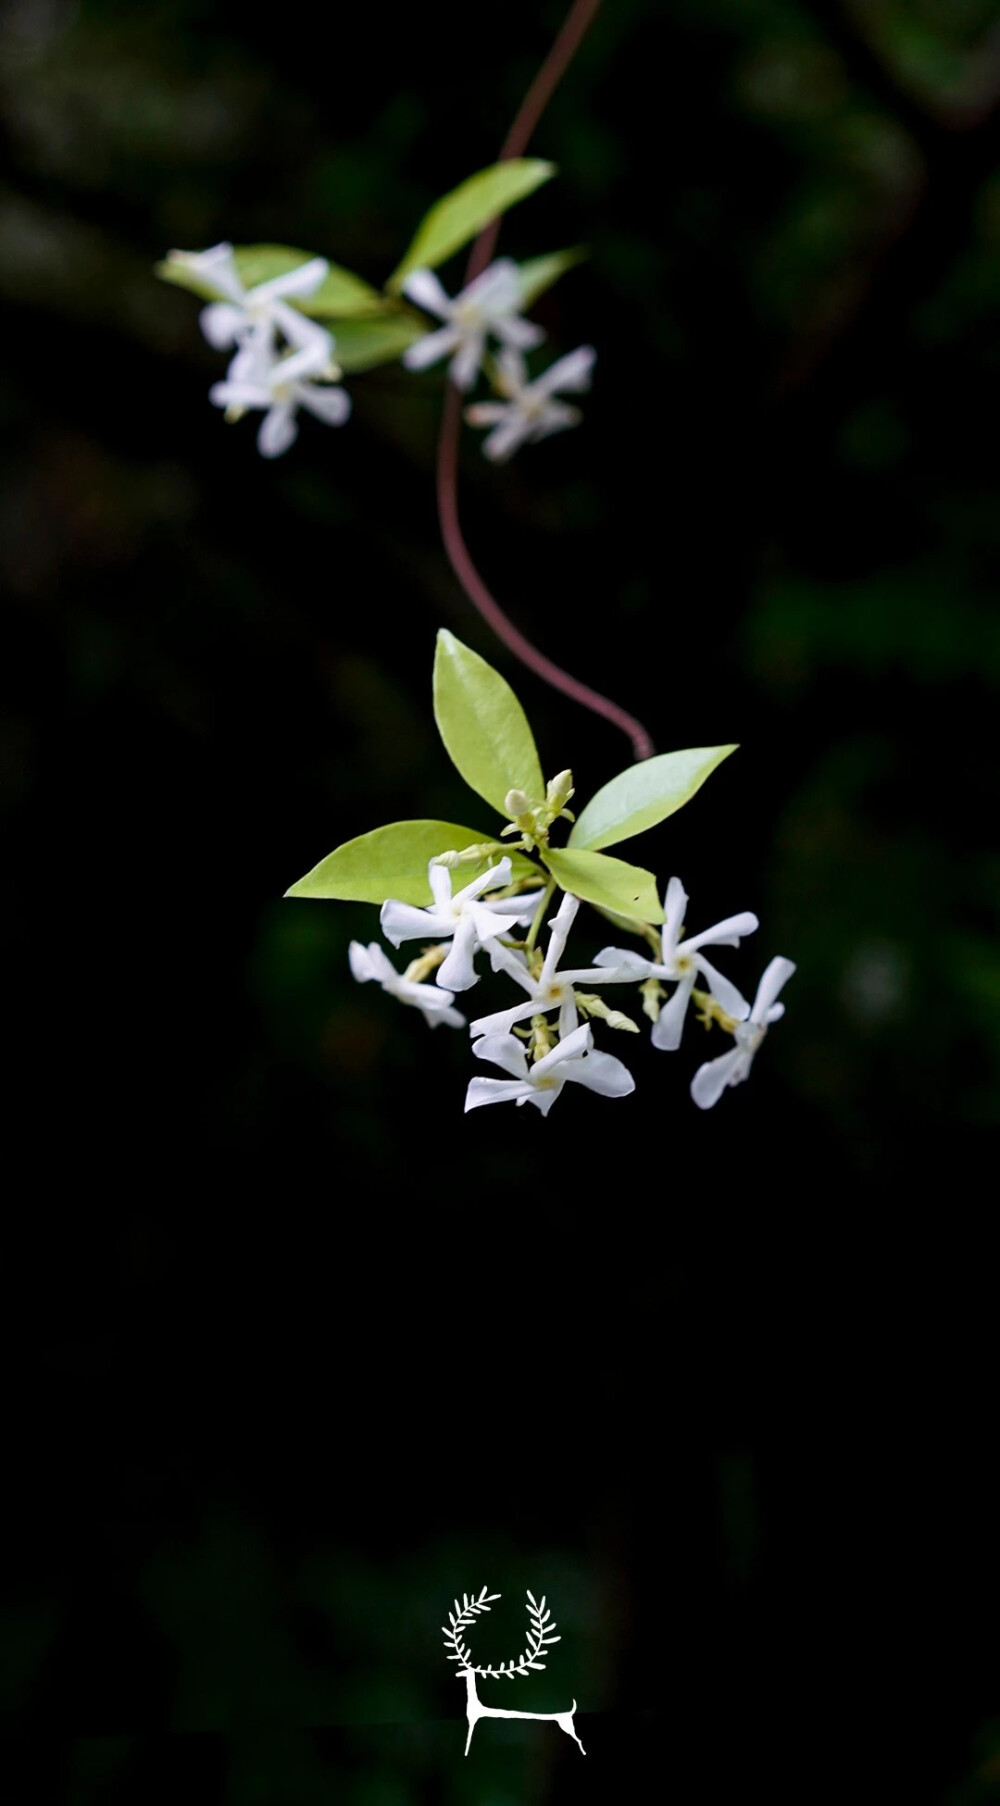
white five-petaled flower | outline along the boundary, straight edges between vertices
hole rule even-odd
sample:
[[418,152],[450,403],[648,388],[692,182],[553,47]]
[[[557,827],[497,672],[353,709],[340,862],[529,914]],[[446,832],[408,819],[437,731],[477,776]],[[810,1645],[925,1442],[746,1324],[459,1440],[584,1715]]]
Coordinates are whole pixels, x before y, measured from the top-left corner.
[[452,1027],[462,1027],[467,1019],[453,1007],[453,994],[436,986],[408,980],[397,972],[378,943],[372,942],[367,946],[352,940],[349,949],[349,962],[353,976],[360,982],[377,981],[382,989],[402,1002],[417,1007],[431,1028],[443,1023]]
[[437,982],[455,991],[467,990],[478,981],[472,959],[478,948],[486,946],[495,964],[495,937],[510,932],[515,923],[531,920],[542,893],[479,901],[486,890],[507,886],[511,880],[511,859],[505,858],[453,896],[451,870],[430,861],[428,878],[434,899],[433,905],[424,909],[391,899],[383,904],[379,922],[387,938],[397,948],[404,939],[453,937],[452,948],[437,972]]
[[574,984],[588,982],[613,983],[634,978],[631,970],[611,971],[605,968],[576,969],[560,972],[558,968],[574,918],[579,907],[579,899],[565,892],[555,917],[550,922],[550,937],[541,971],[535,979],[522,959],[511,949],[496,944],[491,955],[494,968],[506,971],[528,993],[525,1002],[473,1021],[470,1025],[471,1036],[504,1036],[517,1022],[558,1009],[560,1037],[564,1040],[577,1029],[578,1021]]
[[521,353],[512,347],[499,353],[496,387],[505,400],[475,403],[465,410],[466,421],[475,426],[492,426],[493,430],[483,442],[482,451],[493,461],[505,461],[524,443],[537,441],[579,423],[583,416],[578,408],[551,398],[556,390],[579,392],[589,389],[596,351],[584,345],[555,362],[532,382],[528,382],[526,365]]
[[210,391],[210,400],[237,418],[245,409],[262,409],[266,412],[257,437],[258,450],[266,457],[280,456],[295,440],[298,430],[296,414],[300,406],[331,426],[343,424],[351,412],[351,399],[335,380],[339,372],[331,360],[329,334],[297,351],[277,356],[273,324],[267,324],[248,338],[234,357],[225,381],[214,384]]
[[334,346],[331,333],[287,303],[290,297],[306,298],[314,294],[330,270],[324,258],[314,258],[281,275],[247,290],[239,275],[231,243],[221,243],[201,253],[171,251],[167,260],[183,265],[213,285],[222,299],[203,308],[200,319],[204,335],[217,350],[245,344],[250,337],[270,326],[276,327],[297,351],[314,351],[317,346],[325,345],[328,363]]
[[542,329],[520,317],[521,289],[518,267],[510,258],[497,260],[453,299],[448,297],[437,277],[429,269],[414,270],[403,283],[403,294],[445,322],[444,326],[415,341],[403,354],[402,362],[408,369],[421,369],[454,352],[450,368],[451,381],[463,392],[471,386],[481,365],[488,335],[493,335],[506,345],[525,350],[539,344],[544,337]]
[[738,1084],[747,1078],[755,1055],[771,1025],[784,1014],[784,1005],[776,1000],[779,991],[796,970],[795,963],[779,956],[771,960],[761,978],[754,1003],[747,1020],[738,1020],[733,1031],[737,1045],[727,1053],[701,1065],[691,1082],[691,1095],[696,1104],[705,1109],[713,1107],[726,1087]]
[[749,1007],[736,987],[712,966],[699,949],[705,946],[738,946],[741,937],[758,929],[758,918],[750,912],[742,912],[694,936],[681,940],[688,898],[678,878],[672,877],[667,888],[660,962],[650,960],[625,949],[606,948],[595,957],[598,966],[612,966],[634,978],[676,982],[678,988],[661,1010],[652,1030],[652,1043],[661,1050],[676,1050],[680,1045],[684,1022],[694,985],[700,973],[721,1009],[738,1022],[747,1016]]
[[546,1115],[567,1081],[575,1081],[602,1095],[620,1098],[634,1090],[634,1080],[625,1065],[615,1057],[593,1049],[593,1036],[589,1025],[583,1025],[561,1040],[554,1049],[532,1065],[528,1063],[523,1045],[509,1033],[489,1034],[474,1044],[473,1053],[503,1068],[513,1076],[505,1080],[476,1077],[469,1082],[464,1110],[503,1101],[515,1101],[519,1106],[530,1101]]

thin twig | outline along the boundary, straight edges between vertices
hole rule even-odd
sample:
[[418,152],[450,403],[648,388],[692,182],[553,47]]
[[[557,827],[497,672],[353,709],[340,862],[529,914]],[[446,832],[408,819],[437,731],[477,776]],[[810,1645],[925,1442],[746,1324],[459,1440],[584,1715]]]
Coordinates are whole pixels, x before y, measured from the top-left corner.
[[[612,723],[630,739],[636,760],[649,758],[655,749],[649,733],[639,720],[574,677],[539,651],[511,622],[484,582],[468,551],[460,526],[457,498],[458,451],[461,426],[461,396],[450,380],[446,386],[437,457],[437,502],[442,541],[454,573],[470,601],[508,650],[537,676],[582,706]],[[519,110],[500,152],[500,161],[520,156],[596,12],[601,0],[576,0]],[[499,218],[485,227],[473,244],[466,271],[466,287],[491,261],[499,227]]]

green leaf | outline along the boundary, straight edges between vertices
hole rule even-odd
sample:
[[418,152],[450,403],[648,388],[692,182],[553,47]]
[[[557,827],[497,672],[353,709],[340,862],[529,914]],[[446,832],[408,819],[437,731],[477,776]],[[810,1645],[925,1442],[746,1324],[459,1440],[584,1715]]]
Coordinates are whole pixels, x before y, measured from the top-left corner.
[[585,259],[588,254],[584,247],[576,247],[529,259],[519,265],[522,309],[526,309],[564,273]]
[[506,816],[505,798],[511,789],[521,789],[531,801],[540,802],[545,797],[545,785],[532,734],[521,705],[507,682],[494,668],[445,629],[438,633],[433,678],[434,712],[440,736],[456,768],[473,790]]
[[[311,296],[295,299],[291,304],[310,316],[329,318],[355,317],[379,313],[387,307],[384,298],[364,280],[346,269],[331,263],[324,281]],[[311,261],[313,253],[283,246],[259,245],[234,248],[234,259],[240,279],[247,290]],[[156,274],[162,278],[210,300],[220,299],[216,287],[184,262],[184,253],[174,253],[156,266]]]
[[427,328],[425,322],[413,315],[400,313],[369,319],[339,320],[334,329],[334,359],[345,372],[361,372],[396,359],[415,340],[425,335]]
[[631,920],[660,924],[665,917],[657,896],[656,881],[652,873],[601,853],[564,848],[547,850],[543,855],[546,866],[562,888],[602,909]]
[[[285,892],[286,897],[366,901],[380,904],[390,898],[424,907],[433,900],[426,870],[431,859],[448,850],[458,850],[490,839],[489,834],[433,819],[392,823],[345,842]],[[504,855],[497,853],[453,870],[453,890],[463,889]],[[539,876],[538,867],[521,854],[510,854],[514,879]]]
[[685,804],[723,760],[737,748],[734,744],[716,747],[691,749],[656,756],[630,767],[601,788],[581,812],[569,836],[569,846],[592,850],[621,842],[656,825]]
[[408,275],[416,269],[435,268],[477,235],[486,224],[529,195],[556,173],[554,164],[536,159],[511,159],[486,168],[469,178],[435,204],[424,217],[405,255],[385,286],[390,293],[398,293]]

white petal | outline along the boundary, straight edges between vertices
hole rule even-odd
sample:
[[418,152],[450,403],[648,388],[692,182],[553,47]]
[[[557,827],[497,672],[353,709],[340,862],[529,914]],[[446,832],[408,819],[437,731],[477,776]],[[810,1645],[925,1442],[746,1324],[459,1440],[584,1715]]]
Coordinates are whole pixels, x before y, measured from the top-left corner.
[[456,903],[477,898],[489,889],[506,887],[511,881],[512,866],[510,858],[505,856],[478,878],[464,887],[455,898]]
[[569,934],[579,908],[579,899],[566,891],[554,918],[549,923],[550,937],[539,982],[542,989],[551,982],[559,967]]
[[654,969],[653,964],[649,959],[630,950],[608,947],[600,951],[595,957],[594,966],[613,968],[640,981],[649,977]]
[[583,346],[552,363],[531,386],[534,393],[546,396],[557,391],[572,392],[583,392],[590,389],[592,372],[597,353],[593,347]]
[[444,1016],[449,1010],[454,1001],[452,993],[447,990],[439,989],[433,985],[397,977],[392,993],[405,1003],[420,1008],[427,1018]]
[[506,1101],[535,1101],[530,1083],[526,1081],[500,1080],[476,1076],[469,1081],[465,1104],[465,1112],[481,1106]]
[[494,939],[487,943],[491,966],[494,971],[503,970],[534,997],[536,993],[536,985],[527,968],[524,956],[515,950],[504,946],[499,940]]
[[464,412],[467,423],[475,427],[483,427],[492,426],[507,419],[511,411],[510,403],[501,402],[483,402],[467,406]]
[[345,423],[351,412],[351,399],[344,389],[335,386],[325,387],[314,384],[296,384],[296,401],[324,423],[336,426]]
[[230,407],[251,408],[271,408],[272,398],[269,390],[250,383],[225,381],[213,384],[209,391],[209,399],[214,405],[226,408]]
[[168,253],[168,261],[179,264],[199,274],[212,283],[227,300],[242,303],[245,292],[236,268],[232,244],[223,242],[202,252],[188,252],[173,250]]
[[450,366],[449,372],[452,382],[463,392],[472,386],[478,373],[484,352],[485,334],[481,329],[470,333],[461,339],[455,356]]
[[556,401],[552,401],[547,404],[543,413],[533,421],[530,436],[532,442],[537,443],[556,433],[575,427],[581,423],[583,416],[580,409]]
[[777,1002],[767,1011],[766,1022],[768,1026],[781,1019],[785,1013],[785,1006],[782,1002]]
[[667,964],[677,945],[680,931],[684,923],[684,914],[687,906],[688,898],[679,879],[671,876],[667,889],[665,900],[665,920],[663,930],[663,961]]
[[544,340],[545,334],[543,329],[517,315],[505,313],[491,318],[490,325],[496,337],[506,344],[521,350],[534,348]]
[[287,272],[260,284],[247,294],[248,305],[255,305],[282,297],[293,296],[309,296],[314,294],[329,273],[329,264],[325,258],[315,257]]
[[366,982],[372,980],[375,976],[368,949],[362,944],[356,941],[351,941],[349,948],[349,963],[352,974],[358,982]]
[[459,342],[460,334],[455,326],[448,326],[430,333],[412,343],[402,354],[402,362],[406,368],[413,370],[422,369],[438,361],[452,351]]
[[298,429],[295,417],[296,410],[293,402],[283,402],[273,405],[261,425],[257,440],[258,449],[263,456],[271,458],[281,455],[291,446],[297,436]]
[[517,1078],[526,1079],[529,1071],[527,1058],[523,1043],[512,1034],[489,1034],[475,1043],[472,1052],[479,1058],[499,1066]]
[[450,910],[453,891],[453,880],[451,871],[448,867],[436,864],[432,858],[428,866],[428,881],[437,910],[442,913]]
[[426,311],[446,320],[450,317],[453,305],[443,288],[437,276],[430,270],[423,269],[413,271],[402,284],[402,293]]
[[737,988],[701,955],[696,957],[696,965],[707,981],[709,990],[724,1011],[736,1021],[743,1021],[750,1015],[750,1007]]
[[521,292],[519,268],[511,259],[501,258],[496,260],[456,297],[455,307],[464,307],[471,305],[484,313],[491,313],[513,309],[519,305]]
[[470,1036],[477,1037],[507,1036],[510,1030],[515,1024],[526,1020],[539,1011],[539,1003],[533,998],[524,1003],[477,1019],[470,1023]]
[[494,462],[503,462],[510,458],[514,453],[531,435],[532,423],[528,421],[512,407],[508,411],[508,417],[492,431],[484,441],[481,448],[484,455]]
[[593,1048],[593,1036],[589,1025],[583,1024],[564,1040],[560,1041],[554,1049],[535,1064],[532,1070],[535,1077],[548,1075],[565,1061],[577,1059]]
[[448,1007],[440,1011],[429,1010],[424,1006],[420,1006],[430,1027],[435,1027],[442,1024],[454,1028],[461,1028],[466,1025],[466,1017],[456,1009]]
[[528,923],[532,920],[544,893],[541,889],[535,892],[524,892],[508,898],[490,898],[487,906],[491,911],[507,918],[511,924],[518,923]]
[[[703,1110],[714,1106],[728,1085],[739,1082],[750,1066],[744,1050],[737,1047],[725,1054],[700,1066],[691,1081],[691,1095],[695,1103]],[[745,1070],[739,1070],[745,1062]]]
[[651,1038],[653,1046],[662,1051],[674,1051],[680,1047],[684,1024],[694,983],[694,974],[680,982],[668,1002],[662,1006],[657,1021],[653,1024]]
[[625,1096],[635,1090],[634,1077],[620,1059],[595,1049],[561,1068],[566,1080],[580,1083],[595,1093],[611,1097]]
[[455,927],[451,950],[437,973],[437,982],[455,991],[463,991],[471,988],[477,981],[477,975],[474,968],[473,957],[477,942],[475,921],[471,917],[459,919]]
[[215,349],[224,349],[236,343],[243,332],[250,329],[244,309],[227,302],[210,304],[202,309],[199,317],[201,328],[206,339]]
[[388,898],[382,905],[380,913],[380,926],[387,939],[397,948],[403,940],[419,938],[442,939],[449,938],[454,931],[455,923],[453,918],[432,909],[424,909]]
[[751,1020],[760,1023],[764,1021],[768,1012],[784,985],[797,969],[795,963],[779,955],[772,959],[761,977],[751,1014]]
[[575,995],[571,989],[561,1003],[559,1009],[558,1025],[560,1040],[565,1041],[576,1031],[579,1025],[579,1017],[576,1005]]
[[691,952],[704,945],[714,945],[739,946],[742,937],[756,931],[759,926],[758,918],[752,912],[743,912],[724,920],[713,927],[689,938],[685,937],[683,946],[685,952]]

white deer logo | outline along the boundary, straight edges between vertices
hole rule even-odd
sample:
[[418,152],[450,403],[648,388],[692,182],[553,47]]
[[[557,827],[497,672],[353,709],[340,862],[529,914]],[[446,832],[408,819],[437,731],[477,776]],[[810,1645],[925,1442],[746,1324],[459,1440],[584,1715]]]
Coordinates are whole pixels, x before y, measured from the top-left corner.
[[449,1625],[442,1627],[450,1658],[459,1664],[456,1677],[466,1681],[468,1732],[465,1750],[467,1756],[476,1722],[483,1717],[506,1719],[533,1719],[554,1722],[576,1742],[582,1753],[584,1749],[573,1726],[576,1700],[568,1711],[547,1713],[510,1711],[485,1705],[479,1700],[476,1689],[476,1674],[495,1679],[525,1675],[530,1669],[543,1670],[546,1663],[538,1658],[548,1647],[561,1639],[554,1635],[555,1623],[543,1597],[539,1605],[527,1589],[528,1612],[531,1623],[526,1654],[497,1667],[474,1666],[462,1634],[477,1615],[490,1610],[490,1604],[502,1595],[489,1595],[485,1586],[478,1598],[463,1594],[461,1605],[456,1597],[453,1612],[449,1612]]

